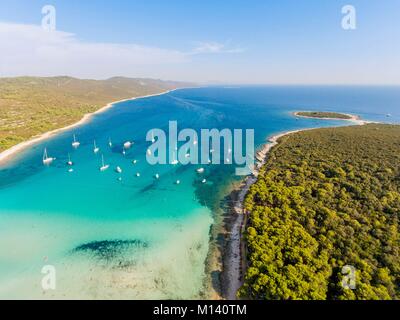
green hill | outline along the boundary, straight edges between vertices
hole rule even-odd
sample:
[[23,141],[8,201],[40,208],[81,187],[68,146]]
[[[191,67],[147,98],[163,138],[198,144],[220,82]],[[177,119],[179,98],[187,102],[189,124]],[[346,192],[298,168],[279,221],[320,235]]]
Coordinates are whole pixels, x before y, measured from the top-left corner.
[[[244,285],[240,291],[241,296],[257,299],[400,299],[400,244],[399,227],[400,205],[400,126],[371,124],[362,126],[310,130],[282,137],[279,144],[272,149],[267,162],[261,171],[258,180],[251,188],[245,200],[245,208],[250,214],[246,237],[248,252],[248,267]],[[356,290],[344,289],[342,285],[342,268],[345,264],[356,268]]]
[[190,84],[149,79],[136,79],[120,77],[116,77],[105,80],[84,80],[68,77],[53,77],[49,78],[31,77],[19,77],[15,78],[0,78],[0,152],[20,142],[27,140],[32,137],[51,130],[64,127],[80,120],[84,114],[93,112],[113,101],[150,94],[158,93],[168,90],[186,86]]

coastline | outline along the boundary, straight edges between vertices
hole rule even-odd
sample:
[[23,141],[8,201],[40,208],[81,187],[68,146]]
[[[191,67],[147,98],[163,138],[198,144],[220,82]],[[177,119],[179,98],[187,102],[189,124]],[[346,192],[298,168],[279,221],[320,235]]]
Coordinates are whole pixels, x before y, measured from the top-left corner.
[[123,102],[152,97],[163,95],[184,88],[177,88],[164,91],[157,93],[141,96],[124,99],[119,100],[111,102],[97,110],[91,113],[86,114],[78,121],[68,126],[52,130],[31,138],[29,140],[19,143],[4,151],[0,153],[0,166],[8,161],[9,161],[20,152],[29,147],[44,140],[48,139],[60,133],[79,126],[87,123],[96,115],[104,112],[111,108],[116,104]]
[[[238,299],[236,295],[237,292],[243,284],[247,264],[246,259],[246,248],[243,239],[243,234],[247,224],[248,214],[244,211],[243,203],[250,188],[257,180],[259,171],[268,159],[268,155],[272,148],[279,144],[279,139],[290,134],[317,129],[320,128],[303,128],[305,129],[291,130],[274,134],[266,138],[266,143],[256,152],[256,163],[253,175],[247,177],[243,180],[238,188],[232,192],[232,198],[234,198],[231,208],[228,213],[232,218],[231,222],[226,225],[226,231],[229,236],[223,255],[223,270],[221,279],[223,290],[223,298],[229,300],[234,300]],[[363,120],[358,116],[348,114],[352,119],[333,119],[336,120],[350,121],[358,125],[365,125],[373,122]],[[306,117],[309,118],[324,120],[333,120],[326,118],[320,118]],[[296,116],[295,112],[291,113]]]

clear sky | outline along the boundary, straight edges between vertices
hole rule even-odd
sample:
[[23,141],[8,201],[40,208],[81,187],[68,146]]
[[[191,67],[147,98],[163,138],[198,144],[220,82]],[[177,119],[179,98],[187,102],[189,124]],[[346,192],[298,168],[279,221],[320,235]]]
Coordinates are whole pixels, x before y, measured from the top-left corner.
[[[118,75],[207,82],[289,84],[400,84],[400,0],[252,0],[113,0],[56,0],[0,0],[0,76],[31,75],[49,76],[62,74],[86,78],[105,78]],[[41,27],[42,7],[48,4],[56,8],[56,31],[48,32]],[[342,28],[342,6],[350,4],[356,9],[356,30],[346,30]]]

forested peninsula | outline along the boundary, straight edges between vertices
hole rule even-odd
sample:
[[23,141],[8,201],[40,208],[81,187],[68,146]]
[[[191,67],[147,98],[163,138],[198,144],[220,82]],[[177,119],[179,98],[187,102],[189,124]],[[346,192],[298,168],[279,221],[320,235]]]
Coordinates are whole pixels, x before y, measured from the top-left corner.
[[[400,255],[399,244],[400,186],[400,125],[369,124],[362,126],[355,126],[309,130],[281,137],[278,144],[270,151],[267,161],[260,171],[257,181],[251,186],[244,203],[246,213],[249,217],[245,234],[247,266],[244,284],[239,292],[239,297],[258,299],[400,299]],[[347,265],[352,266],[356,269],[355,290],[345,289],[342,285],[342,268]]]

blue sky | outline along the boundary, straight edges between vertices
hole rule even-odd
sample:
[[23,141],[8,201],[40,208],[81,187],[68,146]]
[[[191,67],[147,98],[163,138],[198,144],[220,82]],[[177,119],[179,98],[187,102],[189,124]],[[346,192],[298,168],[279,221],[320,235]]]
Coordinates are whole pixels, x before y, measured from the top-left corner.
[[[241,83],[386,84],[400,84],[400,1],[396,0],[291,0],[269,1],[265,0],[195,1],[172,0],[110,1],[103,0],[79,1],[0,0],[0,35],[12,39],[11,43],[0,37],[1,48],[7,57],[0,64],[2,77],[26,74],[39,75],[55,75],[61,73],[88,78],[104,78],[115,75],[135,76],[206,82]],[[57,16],[57,32],[53,35],[43,35],[33,26],[41,26],[41,8],[47,4],[55,5]],[[357,30],[343,30],[341,26],[342,6],[350,4],[356,8]],[[21,52],[29,52],[26,58]]]

